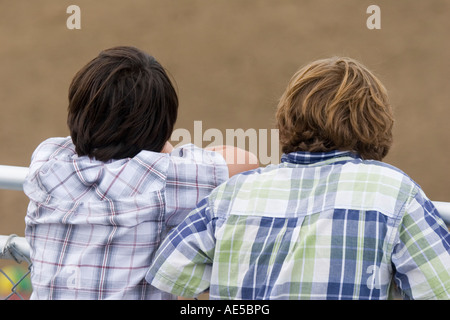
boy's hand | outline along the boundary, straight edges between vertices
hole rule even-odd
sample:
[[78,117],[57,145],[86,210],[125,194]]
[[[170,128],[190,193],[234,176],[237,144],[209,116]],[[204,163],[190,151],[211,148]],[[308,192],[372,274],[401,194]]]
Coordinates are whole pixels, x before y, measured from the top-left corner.
[[214,151],[221,154],[224,158],[227,163],[230,177],[238,173],[258,168],[259,166],[259,162],[256,156],[252,153],[242,149],[236,147],[223,145],[225,146],[219,146],[206,148],[206,150]]

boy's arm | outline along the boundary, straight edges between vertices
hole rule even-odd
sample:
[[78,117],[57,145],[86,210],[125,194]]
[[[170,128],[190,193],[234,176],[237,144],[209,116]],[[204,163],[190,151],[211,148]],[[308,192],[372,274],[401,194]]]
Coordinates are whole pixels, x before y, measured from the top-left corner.
[[225,145],[220,146],[210,147],[205,149],[207,150],[215,151],[223,156],[227,164],[229,172],[230,177],[241,172],[242,172],[258,168],[259,166],[259,162],[256,155],[243,149],[231,146]]
[[[227,164],[230,177],[238,173],[258,168],[259,166],[259,162],[256,155],[243,149],[231,146],[223,145],[221,146],[209,147],[204,149],[216,152],[222,155],[225,160]],[[168,140],[162,149],[161,153],[168,153],[172,152],[174,148]]]
[[147,281],[160,290],[182,297],[191,298],[197,296],[209,288],[213,255],[215,246],[214,227],[206,198],[202,200],[186,219],[173,230],[169,234],[162,243],[157,252],[153,263],[146,276]]
[[406,207],[406,211],[400,223],[398,234],[398,239],[394,246],[394,251],[392,257],[392,261],[396,270],[394,277],[398,285],[407,298],[412,299],[450,299],[450,234],[446,225],[445,225],[431,201],[426,198],[420,191],[410,204]]

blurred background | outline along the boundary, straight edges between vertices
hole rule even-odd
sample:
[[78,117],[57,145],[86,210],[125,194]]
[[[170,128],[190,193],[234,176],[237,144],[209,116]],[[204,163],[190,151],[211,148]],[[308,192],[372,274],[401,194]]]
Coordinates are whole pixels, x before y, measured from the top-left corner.
[[[81,0],[0,0],[0,165],[28,166],[32,152],[41,141],[50,137],[69,135],[66,123],[67,95],[69,83],[76,72],[103,49],[118,45],[134,45],[155,56],[175,79],[180,101],[178,127],[193,131],[194,121],[201,120],[203,129],[274,129],[274,109],[291,75],[301,66],[315,59],[338,55],[350,56],[363,62],[379,77],[388,89],[396,117],[393,148],[385,161],[400,168],[420,184],[433,201],[450,201],[450,150],[449,119],[450,86],[448,82],[450,69],[449,53],[450,2],[446,0],[398,0],[394,1],[338,0],[113,0],[103,1]],[[21,192],[0,190],[0,234],[24,235],[24,218],[28,201]],[[368,30],[366,8],[373,3],[381,7],[381,30]],[[81,30],[68,30],[66,8],[73,3],[81,8]]]

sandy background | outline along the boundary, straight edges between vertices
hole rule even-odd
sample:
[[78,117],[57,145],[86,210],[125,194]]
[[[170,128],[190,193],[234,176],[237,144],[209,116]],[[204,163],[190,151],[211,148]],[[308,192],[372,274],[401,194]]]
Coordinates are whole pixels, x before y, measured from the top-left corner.
[[[117,45],[134,45],[154,55],[170,72],[176,80],[180,101],[180,112],[177,127],[192,130],[195,120],[203,120],[203,130],[214,128],[272,129],[275,105],[290,77],[300,66],[315,59],[336,55],[346,55],[360,60],[376,73],[388,88],[396,114],[395,143],[386,161],[402,169],[421,185],[432,200],[450,201],[450,177],[449,164],[450,152],[449,117],[450,86],[449,82],[450,62],[449,56],[450,2],[446,0],[406,0],[386,1],[344,0],[122,0],[94,1],[90,0],[0,0],[0,164],[28,166],[32,152],[41,141],[52,136],[68,135],[66,124],[67,90],[74,73],[103,49]],[[21,192],[0,190],[0,234],[23,234],[27,199]],[[372,3],[381,7],[381,30],[366,29],[366,9]],[[76,3],[81,9],[81,30],[68,30],[66,7]]]

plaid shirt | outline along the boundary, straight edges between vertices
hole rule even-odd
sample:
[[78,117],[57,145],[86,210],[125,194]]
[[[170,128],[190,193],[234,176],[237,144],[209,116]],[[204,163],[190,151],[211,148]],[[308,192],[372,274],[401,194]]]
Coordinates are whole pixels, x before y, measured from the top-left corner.
[[146,279],[158,288],[181,296],[192,297],[208,289],[211,299],[385,299],[390,297],[390,286],[394,280],[405,297],[411,299],[450,298],[450,276],[449,233],[435,208],[417,184],[399,170],[381,162],[363,160],[351,153],[338,151],[326,153],[310,153],[300,152],[283,155],[282,163],[251,171],[234,177],[214,190],[163,242]]
[[33,288],[32,299],[169,299],[175,297],[148,285],[144,278],[153,258],[156,249],[167,232],[183,220],[196,204],[217,186],[228,178],[228,171],[224,158],[216,153],[200,149],[191,144],[175,149],[170,155],[146,151],[141,152],[133,158],[103,162],[77,156],[72,140],[68,138],[52,138],[42,143],[33,154],[29,174],[24,185],[24,191],[30,199],[26,220],[26,237],[31,247],[31,257],[33,264],[31,279]]

